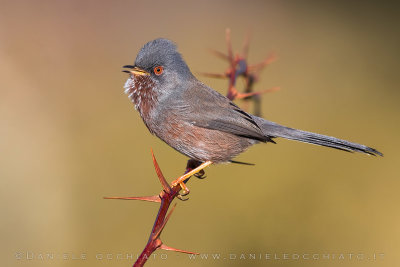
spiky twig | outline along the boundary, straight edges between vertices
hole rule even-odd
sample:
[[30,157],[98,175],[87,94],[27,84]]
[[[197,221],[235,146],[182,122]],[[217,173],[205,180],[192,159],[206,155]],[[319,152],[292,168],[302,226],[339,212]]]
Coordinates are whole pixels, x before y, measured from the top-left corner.
[[[190,254],[199,254],[197,253],[188,251],[174,248],[165,245],[161,240],[160,236],[174,209],[175,205],[167,215],[167,213],[171,203],[175,198],[179,196],[178,194],[181,189],[179,184],[175,186],[169,185],[164,176],[160,168],[154,155],[153,151],[151,151],[154,166],[158,177],[161,184],[163,188],[159,195],[150,196],[142,197],[105,197],[105,199],[139,200],[161,203],[159,210],[148,241],[144,249],[133,266],[143,266],[154,251],[158,249],[168,250],[173,251]],[[191,170],[190,166],[186,171],[187,172]],[[186,182],[189,180],[188,178]]]
[[[276,60],[276,55],[272,53],[264,60],[256,64],[250,65],[247,63],[247,59],[249,50],[250,34],[246,35],[245,39],[242,46],[242,53],[234,55],[231,40],[230,29],[226,29],[226,36],[227,54],[213,49],[210,50],[213,54],[222,59],[228,61],[229,65],[228,69],[223,73],[200,73],[205,76],[215,78],[229,78],[229,83],[227,97],[231,100],[239,99],[246,100],[253,100],[255,104],[255,115],[260,116],[260,100],[259,96],[262,94],[275,91],[280,89],[280,87],[276,87],[256,92],[253,91],[253,85],[258,79],[261,71],[272,62]],[[245,86],[243,92],[238,91],[236,87],[236,82],[239,77],[244,78]]]

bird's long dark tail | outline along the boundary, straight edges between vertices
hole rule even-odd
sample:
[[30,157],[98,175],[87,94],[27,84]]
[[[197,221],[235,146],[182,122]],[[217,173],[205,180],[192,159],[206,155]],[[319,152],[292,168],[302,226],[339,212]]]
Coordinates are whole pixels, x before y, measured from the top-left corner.
[[375,149],[367,146],[332,137],[314,133],[295,129],[283,126],[276,123],[265,120],[265,119],[254,116],[252,116],[255,121],[259,126],[262,130],[266,136],[275,137],[280,137],[292,140],[324,146],[342,150],[350,152],[360,152],[372,155],[376,155],[383,156],[383,154]]

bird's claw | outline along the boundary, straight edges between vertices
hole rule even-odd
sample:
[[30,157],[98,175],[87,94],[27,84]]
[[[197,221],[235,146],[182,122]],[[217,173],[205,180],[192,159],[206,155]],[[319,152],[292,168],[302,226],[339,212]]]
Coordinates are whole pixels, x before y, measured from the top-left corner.
[[179,182],[177,183],[172,183],[172,186],[176,186],[179,185],[183,191],[181,192],[183,193],[180,193],[177,195],[182,197],[188,195],[190,192],[189,188],[188,188],[184,182]]
[[186,186],[185,181],[189,179],[190,176],[198,174],[201,176],[199,177],[203,177],[205,173],[204,173],[203,169],[208,166],[212,164],[212,162],[211,161],[207,161],[200,164],[200,165],[193,169],[189,170],[182,176],[172,182],[172,187],[175,187],[179,185],[180,187],[183,191],[180,195],[179,193],[180,196],[184,196],[188,195],[190,191],[188,187]]
[[184,198],[184,195],[180,194],[179,193],[176,197],[180,200],[182,201],[186,201],[190,198],[186,197],[188,198]]
[[200,179],[204,179],[208,176],[205,175],[205,171],[203,170],[201,170],[195,174],[193,175],[197,178]]

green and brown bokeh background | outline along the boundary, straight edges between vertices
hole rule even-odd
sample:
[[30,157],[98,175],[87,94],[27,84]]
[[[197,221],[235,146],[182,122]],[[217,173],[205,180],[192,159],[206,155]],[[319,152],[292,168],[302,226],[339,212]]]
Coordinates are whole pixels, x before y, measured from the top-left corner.
[[[170,38],[176,42],[193,72],[222,72],[228,66],[208,52],[207,47],[225,51],[224,30],[231,27],[234,47],[239,50],[246,32],[252,30],[250,62],[257,62],[274,50],[280,58],[264,71],[255,89],[259,90],[277,86],[282,88],[279,92],[263,95],[263,117],[289,126],[335,136],[375,147],[385,154],[384,158],[349,153],[278,139],[278,144],[257,145],[242,155],[237,160],[255,163],[255,167],[236,165],[220,165],[207,168],[207,179],[190,181],[190,201],[179,203],[162,236],[167,245],[200,252],[228,254],[271,253],[384,253],[384,258],[378,261],[336,260],[227,260],[189,261],[186,255],[166,252],[169,260],[150,260],[148,266],[254,265],[287,266],[395,266],[400,264],[399,162],[400,105],[399,76],[399,21],[396,7],[377,2],[311,1],[0,1],[0,148],[1,266],[131,266],[133,260],[95,260],[95,254],[140,253],[146,242],[158,208],[158,204],[130,201],[102,200],[103,196],[152,195],[161,190],[153,168],[150,153],[152,147],[163,171],[170,180],[182,173],[187,159],[150,134],[122,89],[127,75],[121,72],[121,66],[133,63],[137,52],[145,42],[158,37]],[[18,252],[73,254],[87,253],[87,260],[15,260]],[[222,93],[226,92],[227,82],[198,76],[201,80]]]

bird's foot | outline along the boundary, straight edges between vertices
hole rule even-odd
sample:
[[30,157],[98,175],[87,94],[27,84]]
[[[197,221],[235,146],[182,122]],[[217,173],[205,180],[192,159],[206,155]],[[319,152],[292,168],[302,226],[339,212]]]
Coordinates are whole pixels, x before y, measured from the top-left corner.
[[[186,172],[187,172],[196,168],[200,166],[202,163],[203,162],[199,161],[193,159],[189,159],[187,163]],[[206,177],[205,173],[204,168],[202,171],[201,169],[198,173],[194,174],[195,177],[201,179],[207,178]]]
[[183,188],[183,194],[186,195],[187,195],[190,191],[184,182],[187,179],[191,176],[196,174],[200,172],[200,176],[204,176],[204,172],[203,169],[212,164],[212,162],[211,161],[207,161],[205,162],[204,162],[195,168],[187,172],[183,175],[177,179],[172,182],[172,187],[174,187],[178,185],[178,183],[182,190]]

